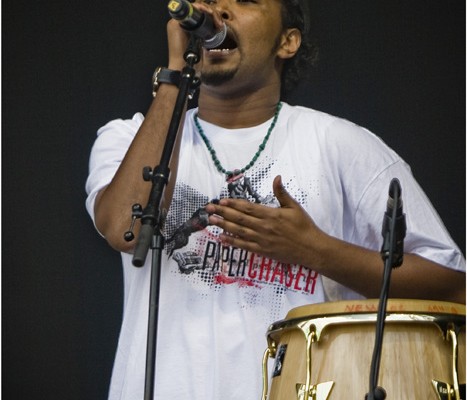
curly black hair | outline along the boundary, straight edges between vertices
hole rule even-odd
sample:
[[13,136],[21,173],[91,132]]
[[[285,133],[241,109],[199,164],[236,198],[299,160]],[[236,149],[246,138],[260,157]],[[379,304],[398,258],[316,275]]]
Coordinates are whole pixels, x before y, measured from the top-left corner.
[[316,62],[318,57],[318,49],[314,40],[311,36],[311,30],[309,12],[306,2],[311,0],[282,0],[282,24],[284,29],[292,28],[296,28],[300,30],[302,37],[301,45],[296,55],[292,58],[287,60],[284,64],[281,79],[281,98],[285,98],[297,85],[300,79],[306,79],[311,69]]

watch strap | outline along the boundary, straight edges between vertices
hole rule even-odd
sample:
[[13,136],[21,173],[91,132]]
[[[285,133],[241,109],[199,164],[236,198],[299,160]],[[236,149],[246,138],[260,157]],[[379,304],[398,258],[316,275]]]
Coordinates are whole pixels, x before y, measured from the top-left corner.
[[153,89],[152,93],[153,93],[154,98],[156,94],[159,87],[161,83],[165,83],[174,85],[178,87],[180,82],[181,76],[181,72],[162,67],[157,67],[153,75],[152,83]]

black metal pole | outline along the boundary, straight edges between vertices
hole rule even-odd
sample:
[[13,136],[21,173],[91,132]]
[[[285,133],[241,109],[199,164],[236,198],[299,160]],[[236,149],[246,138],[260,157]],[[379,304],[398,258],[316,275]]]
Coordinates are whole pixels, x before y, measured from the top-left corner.
[[153,245],[151,272],[149,301],[147,350],[146,354],[145,385],[144,400],[153,400],[154,396],[157,341],[158,318],[159,304],[160,285],[161,267],[160,269],[162,252],[164,247],[164,240],[163,236],[160,232],[153,236]]
[[132,261],[134,266],[139,267],[144,265],[150,247],[152,251],[152,255],[148,320],[148,330],[146,360],[144,400],[153,400],[155,388],[157,338],[161,267],[161,259],[164,246],[164,240],[161,230],[164,223],[160,208],[161,202],[165,188],[169,180],[169,165],[187,100],[196,87],[196,80],[194,66],[199,60],[199,53],[201,46],[201,40],[192,36],[187,50],[184,56],[187,65],[182,70],[178,94],[170,123],[166,140],[161,157],[160,164],[152,170],[146,166],[143,172],[144,180],[152,180],[152,187],[146,208],[139,212],[141,220],[141,225]]
[[402,212],[401,187],[397,178],[393,178],[390,184],[388,204],[384,218],[382,231],[383,243],[381,250],[381,255],[384,262],[384,268],[383,279],[378,308],[376,324],[375,341],[370,371],[369,386],[369,391],[365,396],[365,400],[382,400],[386,399],[386,393],[384,388],[378,386],[378,380],[385,322],[390,282],[392,269],[401,266],[403,259],[403,242],[406,232],[406,227],[405,216]]

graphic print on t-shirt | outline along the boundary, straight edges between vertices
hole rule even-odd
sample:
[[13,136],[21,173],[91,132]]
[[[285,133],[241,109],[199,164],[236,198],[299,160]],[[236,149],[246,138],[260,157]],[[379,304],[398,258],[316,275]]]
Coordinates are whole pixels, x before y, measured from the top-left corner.
[[[313,294],[318,276],[316,272],[303,266],[285,264],[238,248],[222,245],[218,239],[220,231],[218,227],[208,225],[208,214],[205,209],[206,204],[217,199],[209,199],[188,185],[177,183],[174,193],[171,208],[166,223],[165,232],[168,255],[178,264],[178,272],[187,275],[186,279],[193,279],[196,285],[203,281],[205,285],[217,287],[228,284],[236,284],[241,287],[255,287],[260,288],[266,285],[274,285],[279,293],[288,290]],[[271,193],[267,194],[260,193],[255,187],[258,177],[238,173],[228,179],[226,185],[221,191],[219,198],[227,197],[247,200],[273,207],[278,207],[279,203]]]

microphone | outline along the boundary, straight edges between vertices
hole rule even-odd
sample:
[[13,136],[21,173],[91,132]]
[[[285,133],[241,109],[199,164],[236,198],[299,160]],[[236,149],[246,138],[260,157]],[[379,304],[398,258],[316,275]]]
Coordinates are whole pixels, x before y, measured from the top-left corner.
[[212,49],[217,47],[223,43],[227,35],[227,27],[225,23],[220,31],[216,28],[212,16],[193,7],[191,3],[187,0],[171,0],[168,4],[168,10],[171,17],[180,22],[181,27],[204,41],[203,47],[207,49]]
[[[388,258],[390,251],[393,253],[393,268],[401,266],[403,261],[404,243],[403,243],[406,233],[406,224],[405,215],[402,211],[403,203],[401,197],[401,187],[398,178],[393,178],[390,184],[388,196],[387,207],[384,217],[382,231],[382,235],[384,240],[381,252],[383,259]],[[390,249],[390,242],[389,237],[391,233],[393,229],[393,244],[392,249]]]

